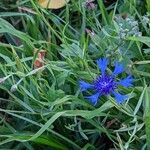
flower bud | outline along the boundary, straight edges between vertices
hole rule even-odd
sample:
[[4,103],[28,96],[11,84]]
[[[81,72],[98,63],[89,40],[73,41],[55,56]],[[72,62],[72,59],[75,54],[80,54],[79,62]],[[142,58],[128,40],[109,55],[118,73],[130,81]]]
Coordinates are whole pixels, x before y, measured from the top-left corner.
[[5,78],[0,78],[0,84],[3,84],[5,82],[6,78],[4,77]]
[[13,92],[15,92],[16,91],[18,87],[17,88],[17,84],[15,84],[11,87],[10,91]]

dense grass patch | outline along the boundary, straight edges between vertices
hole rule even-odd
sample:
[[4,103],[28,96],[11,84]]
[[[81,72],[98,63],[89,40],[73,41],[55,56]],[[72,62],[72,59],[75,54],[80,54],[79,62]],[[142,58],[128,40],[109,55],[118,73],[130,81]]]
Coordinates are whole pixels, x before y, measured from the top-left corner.
[[[1,0],[0,3],[0,140],[0,149],[9,149],[22,150],[26,149],[33,150],[52,150],[106,150],[110,149],[133,150],[143,150],[150,149],[150,74],[150,12],[150,4],[149,0],[110,0],[98,0],[92,1],[76,0],[72,0],[64,7],[60,9],[54,10],[42,8],[35,0]],[[120,93],[128,96],[122,103],[118,103],[113,94],[104,94],[100,96],[97,103],[94,106],[86,97],[94,94],[92,90],[81,92],[80,82],[84,81],[92,84],[95,79],[102,73],[95,61],[106,57],[109,61],[107,70],[108,74],[112,74],[114,70],[116,62],[123,65],[124,71],[115,78],[115,82],[125,78],[130,74],[134,80],[133,85],[128,87],[120,86],[118,88]]]

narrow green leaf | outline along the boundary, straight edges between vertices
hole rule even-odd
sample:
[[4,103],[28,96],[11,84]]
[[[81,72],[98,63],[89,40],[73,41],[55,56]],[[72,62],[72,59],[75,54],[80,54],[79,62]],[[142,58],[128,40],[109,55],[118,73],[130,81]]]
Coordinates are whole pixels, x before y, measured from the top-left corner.
[[44,133],[44,131],[45,131],[51,126],[54,121],[64,114],[66,113],[64,112],[59,112],[57,113],[48,120],[37,133],[32,136],[29,140],[33,140],[40,136],[40,135]]
[[146,131],[147,141],[147,149],[150,150],[150,87],[147,87],[145,93],[145,102],[143,110],[144,108],[144,118]]
[[145,92],[145,91],[147,87],[148,86],[145,86],[141,95],[136,106],[133,114],[136,115],[140,108],[142,103]]
[[102,14],[102,18],[104,22],[105,26],[106,25],[109,23],[108,16],[109,18],[108,13],[109,12],[107,12],[103,2],[102,0],[98,0],[98,4],[100,8]]

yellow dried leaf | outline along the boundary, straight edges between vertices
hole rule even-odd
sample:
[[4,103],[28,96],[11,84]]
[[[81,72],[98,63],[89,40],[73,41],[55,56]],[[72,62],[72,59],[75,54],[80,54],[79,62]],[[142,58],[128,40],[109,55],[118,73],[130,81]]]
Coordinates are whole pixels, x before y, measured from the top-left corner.
[[44,8],[57,9],[62,7],[66,5],[65,4],[69,2],[69,0],[38,0],[39,5],[43,7]]

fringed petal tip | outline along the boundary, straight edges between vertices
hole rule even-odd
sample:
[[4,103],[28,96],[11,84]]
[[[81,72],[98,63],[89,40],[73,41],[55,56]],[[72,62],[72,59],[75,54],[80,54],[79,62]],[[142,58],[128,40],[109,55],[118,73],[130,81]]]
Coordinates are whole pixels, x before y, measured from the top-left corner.
[[134,85],[131,83],[135,80],[133,78],[130,74],[128,77],[119,81],[119,84],[125,87],[129,87]]
[[101,69],[102,74],[104,74],[106,70],[108,63],[108,59],[106,58],[102,58],[96,61],[98,66],[99,66],[100,71]]
[[122,104],[127,98],[128,100],[128,96],[127,95],[123,95],[119,93],[113,92],[114,95],[117,103],[120,104]]
[[100,95],[101,94],[98,93],[94,94],[95,95],[84,97],[87,99],[95,106],[97,103],[98,99]]
[[124,70],[124,65],[123,64],[119,64],[117,61],[115,64],[115,68],[113,74],[114,75],[116,76],[117,75],[123,72]]
[[85,81],[80,80],[79,83],[81,93],[82,92],[87,90],[88,89],[93,87],[93,85],[85,82]]

